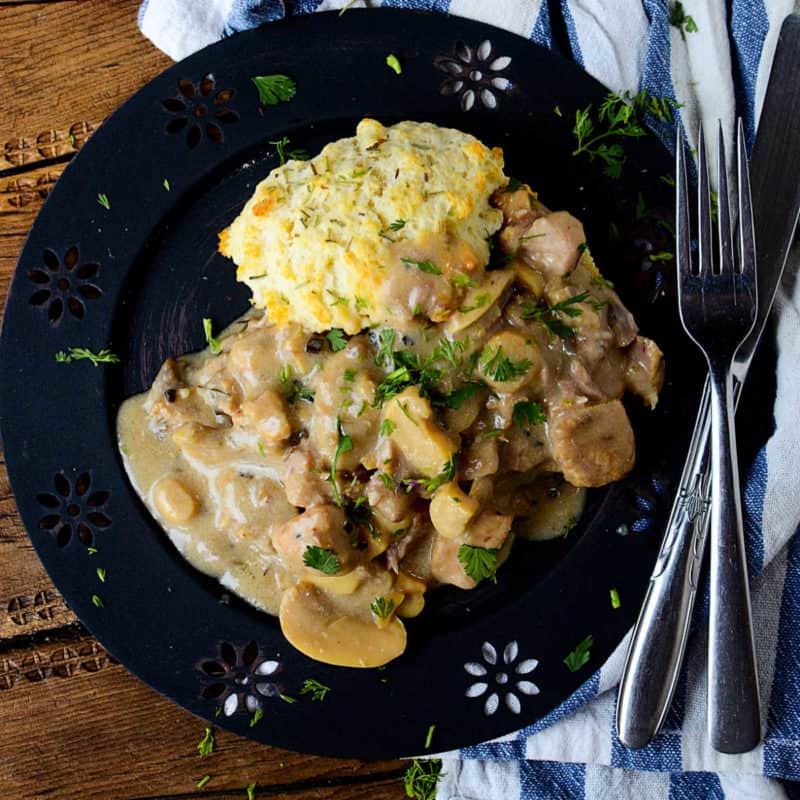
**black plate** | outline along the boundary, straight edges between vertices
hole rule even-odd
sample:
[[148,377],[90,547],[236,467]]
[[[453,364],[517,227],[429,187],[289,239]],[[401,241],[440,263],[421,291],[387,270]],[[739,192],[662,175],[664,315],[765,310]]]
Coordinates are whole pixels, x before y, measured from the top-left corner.
[[[679,332],[672,283],[645,252],[671,246],[654,208],[667,208],[671,191],[658,177],[670,171],[670,157],[653,135],[630,143],[622,180],[609,180],[585,157],[572,157],[574,109],[602,100],[606,90],[574,65],[517,36],[465,19],[387,9],[304,16],[235,36],[186,59],[148,84],[102,125],[61,177],[30,232],[11,287],[1,338],[2,429],[9,472],[20,512],[43,564],[73,610],[111,653],[143,680],[190,711],[242,735],[296,750],[339,756],[384,757],[422,752],[429,724],[437,724],[432,750],[442,751],[499,736],[534,722],[566,698],[603,662],[633,621],[660,538],[684,449],[701,363]],[[164,358],[203,346],[202,316],[225,325],[247,308],[248,291],[235,282],[233,265],[216,253],[217,233],[233,219],[255,186],[278,163],[271,142],[285,135],[312,152],[353,130],[363,115],[388,123],[409,118],[458,127],[505,149],[507,172],[533,183],[548,206],[568,209],[584,220],[592,250],[647,334],[658,340],[667,354],[668,382],[657,412],[645,412],[638,401],[629,403],[639,446],[635,473],[610,487],[592,492],[583,522],[562,541],[520,547],[496,584],[473,591],[445,590],[432,594],[423,617],[409,622],[409,651],[382,670],[345,669],[314,663],[285,643],[276,620],[247,606],[185,563],[139,501],[126,478],[115,443],[115,415],[123,398],[148,386]],[[250,76],[286,72],[298,82],[292,102],[262,108]],[[57,363],[53,354],[70,346],[110,347],[123,358],[119,368]],[[333,688],[324,702],[283,702],[277,693],[297,697],[304,679],[312,677]],[[594,638],[590,663],[574,674],[562,659],[590,633]],[[263,705],[265,719],[250,728],[253,697]],[[404,64],[399,77],[384,64],[390,51]],[[618,588],[623,607],[612,610],[608,591]],[[490,684],[479,698],[466,695],[475,683]],[[105,585],[94,574],[98,565],[108,570]],[[110,209],[100,206],[97,194],[107,195]]]

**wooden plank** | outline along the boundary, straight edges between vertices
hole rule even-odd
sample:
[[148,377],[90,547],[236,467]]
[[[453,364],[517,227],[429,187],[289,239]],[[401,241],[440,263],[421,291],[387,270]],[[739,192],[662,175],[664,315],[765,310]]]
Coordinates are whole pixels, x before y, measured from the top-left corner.
[[[3,710],[3,735],[0,739],[0,782],[4,799],[51,797],[91,800],[130,800],[147,797],[197,797],[196,782],[206,774],[214,776],[206,791],[213,797],[244,796],[244,786],[256,781],[263,795],[351,798],[402,798],[398,777],[404,766],[398,761],[369,762],[320,758],[266,747],[221,730],[215,731],[216,751],[201,759],[195,749],[205,724],[150,690],[113,661],[89,635],[78,630],[31,647],[0,648],[0,700]],[[327,782],[342,784],[334,790],[324,788]],[[371,784],[371,775],[381,776],[378,785]],[[270,724],[268,711],[261,724]]]
[[79,148],[88,135],[124,100],[150,79],[173,63],[145,39],[136,28],[136,14],[140,0],[81,0],[77,2],[36,3],[20,5],[0,4],[0,28],[3,32],[3,46],[0,50],[0,85],[3,101],[0,111],[0,170],[20,167],[41,160],[65,156]]

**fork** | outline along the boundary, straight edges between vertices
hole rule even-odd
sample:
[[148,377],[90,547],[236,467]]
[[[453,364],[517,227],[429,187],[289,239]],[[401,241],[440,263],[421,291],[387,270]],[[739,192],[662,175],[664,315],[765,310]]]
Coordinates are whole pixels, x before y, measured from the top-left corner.
[[716,750],[727,753],[748,752],[760,741],[760,704],[743,531],[734,424],[732,362],[736,352],[754,325],[757,308],[755,248],[748,168],[742,123],[739,119],[737,133],[737,186],[733,196],[738,218],[738,253],[734,246],[726,171],[725,146],[721,123],[718,136],[719,189],[718,198],[719,257],[716,269],[712,249],[712,219],[707,166],[702,125],[698,134],[698,270],[691,267],[688,183],[682,135],[679,127],[676,150],[677,164],[677,218],[676,235],[680,316],[685,330],[703,353],[708,363],[711,386],[711,539],[707,719],[710,742]]

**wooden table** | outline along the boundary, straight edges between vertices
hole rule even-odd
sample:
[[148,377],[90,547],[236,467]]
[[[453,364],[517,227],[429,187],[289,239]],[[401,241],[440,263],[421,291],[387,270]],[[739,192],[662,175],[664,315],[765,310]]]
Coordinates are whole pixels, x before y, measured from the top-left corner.
[[[61,800],[113,800],[155,798],[245,798],[247,785],[257,783],[256,797],[352,800],[397,800],[405,796],[400,780],[405,765],[398,761],[372,762],[318,758],[265,747],[225,732],[218,732],[216,752],[202,760],[195,751],[205,724],[149,689],[111,659],[73,615],[49,580],[33,550],[18,515],[0,455],[0,795],[3,800],[54,798]],[[90,134],[118,105],[172,62],[140,34],[135,23],[139,0],[0,0],[0,209],[0,307],[4,302],[22,243],[42,203],[68,162]],[[195,785],[205,774],[213,776],[201,791]]]

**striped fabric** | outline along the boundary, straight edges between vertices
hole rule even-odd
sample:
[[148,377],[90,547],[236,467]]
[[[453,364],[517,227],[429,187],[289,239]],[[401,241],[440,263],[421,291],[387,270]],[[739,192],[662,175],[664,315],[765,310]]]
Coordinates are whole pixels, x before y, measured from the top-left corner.
[[[753,579],[753,606],[764,713],[765,742],[751,753],[734,757],[714,752],[705,733],[705,644],[702,629],[690,646],[686,668],[662,734],[643,751],[628,751],[617,742],[614,726],[615,691],[627,642],[569,699],[539,723],[499,740],[445,755],[439,800],[569,800],[573,798],[629,800],[776,799],[788,797],[779,779],[800,780],[800,535],[800,471],[796,467],[800,430],[796,423],[800,383],[795,366],[800,362],[800,292],[788,292],[779,300],[777,394],[774,410],[775,431],[748,470],[744,493],[749,565]],[[687,131],[695,131],[699,120],[711,131],[720,118],[731,135],[736,114],[742,116],[752,145],[781,21],[796,8],[795,0],[683,0],[698,29],[692,33],[669,24],[673,0],[388,0],[293,0],[144,0],[139,11],[141,32],[176,60],[220,38],[273,19],[342,7],[387,6],[432,10],[481,20],[507,29],[570,57],[611,89],[636,92],[643,88],[681,103],[680,115]],[[666,126],[657,132],[668,141],[673,132]],[[800,253],[794,253],[790,268],[800,266]]]

